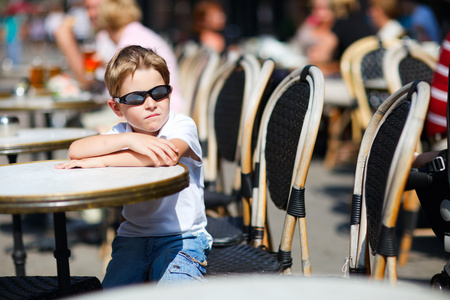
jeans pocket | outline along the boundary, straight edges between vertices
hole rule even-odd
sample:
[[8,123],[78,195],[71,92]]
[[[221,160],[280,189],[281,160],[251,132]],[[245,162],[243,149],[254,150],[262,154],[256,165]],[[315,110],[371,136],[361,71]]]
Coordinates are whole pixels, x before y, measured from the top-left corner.
[[168,270],[173,278],[172,281],[187,281],[193,279],[201,281],[205,280],[203,276],[206,272],[206,271],[203,265],[207,261],[200,262],[191,257],[187,254],[183,252],[179,252],[176,256],[174,260],[169,264]]

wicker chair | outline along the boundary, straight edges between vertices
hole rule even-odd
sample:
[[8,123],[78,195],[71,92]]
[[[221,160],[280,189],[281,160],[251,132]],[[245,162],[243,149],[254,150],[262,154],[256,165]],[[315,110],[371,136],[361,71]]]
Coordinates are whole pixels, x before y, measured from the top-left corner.
[[340,63],[341,74],[350,96],[354,98],[354,106],[335,116],[330,116],[330,136],[328,140],[328,148],[325,159],[325,165],[329,168],[333,168],[337,162],[339,149],[341,148],[343,140],[342,135],[351,122],[352,144],[358,147],[361,141],[361,137],[378,105],[389,95],[387,88],[387,84],[383,77],[382,60],[385,50],[400,42],[397,40],[381,41],[375,36],[369,36],[358,40],[349,46],[343,54]]
[[[262,68],[255,56],[245,55],[223,71],[215,82],[211,92],[211,97],[208,106],[208,141],[206,150],[208,163],[205,172],[208,176],[205,180],[205,205],[208,211],[208,223],[207,230],[213,237],[213,246],[220,246],[241,243],[247,239],[247,235],[250,217],[247,209],[243,212],[241,200],[241,174],[239,160],[244,124],[255,122],[256,114],[260,102],[269,83],[274,66],[273,61],[264,61]],[[245,198],[246,203],[244,207],[248,207],[249,198]],[[212,210],[219,213],[212,215]]]
[[[84,293],[102,289],[101,283],[96,277],[90,276],[70,276],[68,261],[71,251],[67,249],[66,220],[64,213],[54,213],[55,248],[54,255],[56,259],[57,270],[58,276],[25,276],[24,261],[18,264],[15,261],[17,276],[0,277],[0,299],[54,299],[66,296]],[[16,243],[22,244],[20,217],[19,215],[13,215],[17,218],[14,222],[20,221],[14,229],[14,242],[16,248]],[[23,247],[20,245],[17,251],[22,252]]]
[[[309,276],[311,272],[307,242],[304,200],[305,183],[322,113],[324,97],[324,80],[321,72],[316,66],[308,66],[294,71],[279,84],[270,97],[262,115],[255,155],[255,172],[253,176],[256,184],[253,188],[251,209],[252,243],[222,247],[213,247],[208,257],[207,274],[211,276],[228,274],[257,273],[282,273],[287,274],[291,272],[292,259],[290,251],[297,221],[299,222],[303,269],[304,275]],[[279,251],[275,253],[268,251],[264,241],[267,230],[266,225],[266,205],[269,197],[278,208],[287,211]]]
[[[422,80],[430,84],[432,80],[437,61],[437,57],[432,56],[429,52],[425,51],[421,45],[412,40],[404,40],[402,43],[395,46],[386,51],[383,61],[384,76],[388,84],[388,90],[391,94],[396,90],[405,85],[416,80]],[[403,198],[403,208],[405,217],[403,234],[400,248],[399,261],[399,265],[406,265],[409,255],[413,237],[419,235],[419,231],[416,227],[420,204],[418,197],[414,191],[406,191]],[[420,141],[417,146],[416,152],[422,153],[422,145]]]
[[390,95],[386,79],[383,72],[383,60],[386,50],[401,42],[398,40],[392,40],[382,41],[374,36],[366,38],[365,43],[360,45],[352,61],[352,75],[357,105],[358,118],[361,125],[362,132],[366,129],[373,114],[381,103]]
[[203,75],[206,74],[210,76],[209,72],[217,67],[219,56],[216,52],[196,44],[191,44],[189,43],[184,46],[182,55],[178,61],[179,67],[180,84],[183,97],[185,104],[185,108],[184,113],[192,116],[195,104],[196,95],[200,87]]
[[392,93],[407,84],[416,80],[422,80],[430,84],[432,80],[437,61],[437,57],[432,56],[429,52],[425,51],[417,42],[406,40],[387,50],[383,59],[383,75],[387,83],[388,91]]
[[[396,247],[395,228],[398,211],[405,185],[413,159],[413,154],[420,137],[426,115],[430,94],[430,86],[425,82],[414,82],[403,87],[385,100],[380,106],[372,118],[362,140],[356,170],[352,204],[349,265],[350,274],[371,274],[376,280],[380,280],[384,277],[386,263],[388,267],[388,277],[391,282],[395,283],[397,279],[396,269],[397,265],[396,260],[397,251]],[[370,267],[369,250],[371,254],[375,256],[373,271]]]
[[[12,277],[0,277],[0,298],[3,300],[25,300],[58,299],[62,296],[59,291],[58,282],[58,278],[55,276],[21,276],[16,277],[10,276]],[[101,282],[95,277],[91,277],[71,276],[71,286],[68,295],[75,295],[88,292],[101,290]]]

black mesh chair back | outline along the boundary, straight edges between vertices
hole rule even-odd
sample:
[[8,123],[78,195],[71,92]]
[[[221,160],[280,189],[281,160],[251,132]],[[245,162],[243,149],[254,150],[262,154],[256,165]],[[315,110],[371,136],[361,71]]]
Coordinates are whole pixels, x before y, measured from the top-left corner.
[[382,63],[384,52],[385,54],[385,47],[384,49],[380,43],[380,48],[377,49],[366,54],[362,60],[361,65],[361,70],[362,76],[364,81],[367,80],[384,78],[383,77]]
[[355,42],[351,60],[351,75],[356,102],[356,111],[362,131],[366,129],[373,114],[382,102],[390,95],[386,79],[384,73],[384,67],[383,62],[387,50],[400,43],[397,39],[382,41],[376,36],[369,36]]
[[[386,51],[385,58],[383,62],[385,77],[388,83],[388,90],[392,93],[403,86],[416,80],[421,80],[430,84],[436,67],[437,58],[426,51],[423,46],[414,41],[405,39],[402,43]],[[409,254],[411,249],[411,240],[416,234],[417,219],[420,211],[420,204],[416,192],[412,191],[405,191],[403,198],[403,213],[411,217],[404,218],[403,230],[400,244],[399,257],[399,265],[404,266],[408,261]],[[418,153],[422,152],[423,147],[422,142],[425,137],[423,134],[421,139],[416,147]]]
[[378,246],[378,235],[381,225],[381,218],[389,171],[397,145],[408,115],[411,104],[409,100],[405,100],[392,110],[389,115],[385,117],[384,123],[380,127],[378,132],[372,144],[370,155],[367,161],[367,169],[365,181],[365,195],[367,211],[367,215],[368,235],[371,247],[374,255]]
[[[385,87],[386,87],[385,80],[383,76],[383,57],[386,50],[380,42],[380,48],[377,49],[365,55],[361,63],[361,72],[363,80],[365,84],[365,89],[369,105],[374,112],[379,106],[389,95]],[[384,86],[377,86],[370,83],[373,82],[384,83]]]
[[423,61],[417,58],[416,58],[409,55],[399,62],[399,73],[402,85],[405,85],[416,80],[422,80],[430,84],[432,80],[434,72],[433,68],[431,67]]
[[384,76],[388,84],[388,89],[391,94],[403,86],[417,80],[421,80],[431,84],[435,68],[436,68],[437,58],[429,53],[420,45],[413,41],[406,40],[386,51],[383,61]]
[[[397,241],[395,235],[395,227],[399,208],[415,150],[421,134],[428,106],[430,88],[428,83],[421,81],[416,81],[403,87],[386,99],[373,116],[363,137],[356,167],[352,206],[350,236],[350,274],[372,274],[375,279],[382,280],[385,270],[384,266],[387,261],[391,281],[396,282],[396,269]],[[375,257],[373,271],[370,267],[370,259],[366,259],[366,253],[370,250]]]
[[234,161],[235,159],[238,142],[239,132],[240,125],[244,100],[244,92],[246,80],[245,75],[245,70],[241,67],[237,66],[232,72],[226,80],[218,97],[214,110],[214,130],[216,134],[216,139],[218,151],[218,156],[230,161]]
[[[217,185],[210,183],[205,190],[205,204],[208,209],[219,208],[226,211],[226,215],[217,217],[208,216],[207,230],[213,237],[213,247],[220,247],[240,243],[248,240],[250,224],[249,207],[250,196],[242,194],[241,173],[241,165],[243,164],[251,169],[252,159],[248,149],[242,150],[242,143],[252,137],[244,134],[245,130],[251,132],[255,130],[254,125],[257,116],[256,112],[259,108],[263,96],[268,88],[274,65],[272,61],[267,60],[263,62],[262,67],[257,63],[256,58],[247,56],[236,62],[223,81],[218,83],[217,95],[211,105],[210,118],[211,128],[208,151],[210,162],[218,170],[210,170],[210,174],[217,174],[216,179]],[[221,182],[227,178],[229,184],[232,180],[232,189],[223,189],[224,184]],[[241,164],[240,160],[241,152],[246,156],[246,160]],[[238,213],[228,212],[230,206],[240,212]],[[225,162],[228,167],[223,171]],[[252,188],[247,186],[247,191]]]
[[277,207],[286,210],[287,204],[291,190],[292,178],[297,164],[296,162],[299,139],[301,133],[309,103],[310,91],[310,87],[308,83],[301,81],[297,81],[286,90],[281,96],[273,109],[267,128],[267,134],[265,140],[266,145],[265,154],[268,191],[272,200]]
[[249,55],[245,55],[230,63],[219,75],[212,88],[208,105],[207,116],[207,147],[204,152],[208,159],[207,171],[205,175],[205,185],[207,185],[209,190],[216,190],[221,178],[220,169],[221,159],[236,164],[239,158],[237,150],[240,146],[241,130],[243,119],[243,115],[251,92],[261,68],[260,64],[254,56]]
[[[212,275],[247,273],[275,273],[282,272],[289,273],[292,264],[291,251],[293,236],[297,222],[299,223],[302,254],[303,272],[308,277],[311,273],[311,269],[307,244],[304,200],[305,183],[322,113],[324,93],[323,75],[316,66],[308,66],[294,71],[279,84],[272,94],[266,105],[262,116],[254,160],[255,167],[253,177],[255,182],[252,193],[251,220],[252,228],[250,244],[230,246],[221,248],[213,248],[208,258],[207,274]],[[279,208],[287,211],[284,229],[281,236],[280,248],[276,254],[263,249],[271,250],[267,240],[269,231],[267,227],[266,216],[266,206],[269,197]],[[250,147],[252,139],[247,139],[245,146]],[[252,132],[245,131],[250,137]]]

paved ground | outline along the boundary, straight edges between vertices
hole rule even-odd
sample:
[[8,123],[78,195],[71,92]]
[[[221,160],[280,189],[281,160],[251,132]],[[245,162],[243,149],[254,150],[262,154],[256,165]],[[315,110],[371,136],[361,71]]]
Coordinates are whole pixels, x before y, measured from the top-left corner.
[[[313,276],[318,277],[340,277],[344,275],[342,268],[348,255],[349,231],[349,208],[353,179],[353,167],[338,168],[332,171],[325,170],[320,159],[314,159],[311,165],[306,187],[307,229]],[[410,259],[407,265],[398,269],[399,279],[426,287],[431,277],[441,271],[446,261],[446,257],[442,246],[435,237],[414,238]],[[51,248],[53,235],[52,231],[33,230],[33,227],[26,226],[24,236],[25,244],[29,246],[26,269],[27,275],[56,275],[56,265]],[[93,275],[102,280],[104,267],[101,257],[101,247],[97,244],[90,244],[83,242],[76,236],[70,235],[72,239],[70,246],[72,253],[70,260],[71,275]],[[11,257],[12,239],[10,231],[11,225],[11,215],[0,215],[0,276],[9,276],[15,274],[14,268]],[[278,245],[284,217],[283,213],[270,205],[269,210],[269,218],[272,228],[273,244]],[[293,250],[295,274],[301,274],[299,242],[296,234]],[[38,249],[34,246],[37,241],[48,241],[48,249]],[[61,158],[65,155],[64,151],[57,152],[57,158]],[[68,217],[77,218],[77,214],[69,214]]]

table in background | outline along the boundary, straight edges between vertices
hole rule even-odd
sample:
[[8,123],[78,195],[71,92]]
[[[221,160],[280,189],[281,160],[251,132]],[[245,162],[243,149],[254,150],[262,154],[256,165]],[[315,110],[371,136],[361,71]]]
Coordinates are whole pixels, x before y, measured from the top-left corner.
[[44,114],[46,121],[46,126],[50,126],[50,122],[51,114],[60,111],[65,111],[88,112],[102,108],[107,103],[99,103],[93,100],[88,99],[72,100],[56,100],[50,96],[25,96],[21,97],[13,97],[0,99],[0,113],[7,114],[11,114],[15,112],[29,113],[30,117],[30,128],[35,126],[34,114],[39,113]]
[[[18,154],[30,153],[45,152],[56,150],[69,148],[70,144],[75,140],[89,136],[96,135],[97,131],[78,128],[35,128],[31,129],[19,129],[18,134],[10,137],[0,137],[0,154],[8,156],[9,163],[16,163]],[[21,216],[18,214],[13,214],[13,228],[14,246],[13,257],[16,268],[16,276],[25,276],[25,263],[26,255],[22,239],[22,231]],[[4,178],[3,173],[1,178]]]
[[0,184],[0,213],[9,214],[54,213],[55,249],[55,256],[57,263],[58,284],[62,295],[66,295],[70,289],[70,276],[69,263],[70,251],[67,245],[66,219],[65,212],[70,211],[98,208],[112,207],[160,198],[180,191],[189,185],[189,176],[188,169],[183,165],[156,168],[148,167],[115,167],[84,169],[55,169],[54,165],[62,161],[42,161],[35,162],[0,166],[0,173],[2,177]]

